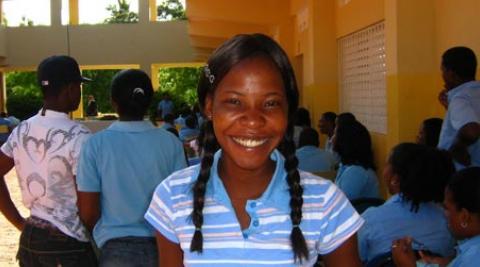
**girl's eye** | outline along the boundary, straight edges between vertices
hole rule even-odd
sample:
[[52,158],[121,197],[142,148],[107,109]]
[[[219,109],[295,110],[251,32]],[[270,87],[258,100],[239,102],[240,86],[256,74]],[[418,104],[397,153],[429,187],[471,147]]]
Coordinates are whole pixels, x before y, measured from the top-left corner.
[[240,105],[240,100],[235,98],[230,98],[226,100],[227,105],[228,104],[235,105]]
[[270,100],[266,101],[264,105],[265,105],[265,107],[269,108],[276,107],[280,105],[280,102],[277,100]]

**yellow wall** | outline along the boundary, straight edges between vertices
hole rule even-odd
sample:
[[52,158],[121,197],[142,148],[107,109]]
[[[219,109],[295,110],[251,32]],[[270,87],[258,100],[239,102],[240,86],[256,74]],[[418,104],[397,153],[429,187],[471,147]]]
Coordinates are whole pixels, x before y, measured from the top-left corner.
[[[380,21],[384,19],[384,0],[350,0],[347,5],[343,5],[336,4],[335,12],[336,20],[336,36],[341,37],[352,33],[375,23]],[[337,0],[332,2],[338,2]]]

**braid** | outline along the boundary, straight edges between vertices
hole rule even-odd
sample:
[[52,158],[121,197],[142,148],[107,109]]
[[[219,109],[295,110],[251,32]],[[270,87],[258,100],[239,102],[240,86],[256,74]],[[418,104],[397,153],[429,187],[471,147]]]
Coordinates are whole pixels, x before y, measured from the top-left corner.
[[281,146],[283,155],[286,158],[284,167],[287,172],[287,180],[289,187],[290,197],[290,207],[291,209],[290,216],[293,227],[290,236],[291,243],[293,250],[295,261],[301,261],[304,259],[308,260],[308,250],[304,236],[299,226],[302,219],[303,189],[300,183],[300,177],[297,168],[298,164],[298,160],[295,155],[295,149],[293,141],[285,139]]
[[206,185],[210,176],[210,170],[214,160],[214,154],[219,146],[213,131],[213,124],[210,120],[204,123],[203,132],[201,141],[203,153],[200,172],[196,181],[193,187],[193,210],[191,214],[192,221],[195,226],[195,231],[191,242],[190,249],[191,252],[198,251],[196,252],[202,253],[203,249],[203,237],[201,229],[203,224],[203,211],[205,200]]

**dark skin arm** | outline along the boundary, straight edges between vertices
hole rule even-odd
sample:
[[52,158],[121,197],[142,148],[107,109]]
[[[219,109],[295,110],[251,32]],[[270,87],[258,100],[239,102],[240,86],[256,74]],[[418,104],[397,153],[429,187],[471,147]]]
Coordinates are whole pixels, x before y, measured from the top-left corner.
[[453,159],[462,164],[468,167],[471,163],[471,159],[467,149],[472,144],[476,142],[480,136],[480,124],[478,123],[472,122],[465,125],[459,130],[455,141],[452,145],[449,150],[451,152]]
[[10,223],[11,223],[20,231],[22,231],[25,223],[25,219],[21,215],[11,199],[8,189],[5,182],[5,175],[14,167],[14,163],[13,159],[0,152],[0,177],[1,175],[0,184],[0,210]]
[[96,192],[77,192],[78,198],[78,205],[80,218],[90,232],[92,232],[95,225],[99,219],[101,214],[100,213],[100,193]]
[[361,267],[362,265],[358,254],[357,239],[356,233],[348,239],[339,247],[330,253],[325,255],[322,255],[323,261],[327,267],[340,267],[344,266],[355,267]]
[[156,239],[157,243],[158,257],[159,267],[183,267],[183,252],[179,244],[173,243],[158,232],[156,232]]

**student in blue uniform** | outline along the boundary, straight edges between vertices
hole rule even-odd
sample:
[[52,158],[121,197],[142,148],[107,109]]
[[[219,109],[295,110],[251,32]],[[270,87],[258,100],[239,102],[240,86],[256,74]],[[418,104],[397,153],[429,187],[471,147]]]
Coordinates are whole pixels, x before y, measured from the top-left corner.
[[93,233],[94,238],[101,251],[100,266],[157,266],[157,249],[153,230],[143,218],[156,185],[173,172],[186,167],[183,147],[178,138],[164,130],[156,127],[144,118],[152,99],[153,91],[150,79],[143,71],[130,69],[121,71],[114,76],[111,87],[112,104],[119,115],[119,120],[106,129],[93,135],[82,148],[77,179],[79,195],[79,207],[81,219]]
[[299,147],[296,151],[296,156],[299,162],[298,168],[301,170],[314,173],[317,172],[324,172],[333,171],[335,166],[335,160],[332,154],[324,150],[319,148],[319,136],[316,130],[312,128],[306,128],[300,133],[299,143]]
[[442,258],[430,256],[420,253],[422,259],[416,265],[415,260],[415,256],[411,248],[413,240],[408,237],[394,241],[392,244],[392,250],[393,256],[396,266],[400,267],[421,266],[427,264],[426,266],[470,267],[475,267],[480,266],[480,167],[472,167],[462,170],[455,174],[445,190],[444,207],[450,231],[458,241],[457,252],[455,258]]
[[371,146],[371,139],[368,130],[359,122],[355,120],[339,120],[336,127],[333,143],[335,152],[337,152],[340,158],[340,163],[335,182],[338,187],[343,191],[350,200],[362,198],[380,198],[378,182],[375,172],[375,168],[373,160],[373,152]]
[[389,253],[392,241],[405,236],[409,236],[415,239],[415,249],[421,249],[445,256],[452,256],[455,241],[448,230],[446,219],[440,204],[443,200],[445,187],[454,171],[454,167],[451,159],[446,152],[422,145],[410,143],[403,143],[394,147],[382,174],[391,197],[382,206],[369,208],[361,215],[365,220],[365,224],[358,233],[361,261],[368,262],[385,253]]
[[235,36],[217,49],[210,58],[198,85],[199,103],[207,120],[204,124],[203,157],[200,164],[173,174],[158,186],[145,217],[156,228],[160,266],[262,266],[273,263],[277,266],[313,266],[318,254],[322,254],[326,266],[360,266],[355,233],[364,223],[340,190],[330,182],[306,172],[299,172],[292,135],[293,131],[293,119],[298,103],[298,92],[292,68],[284,51],[271,38],[261,34]]

